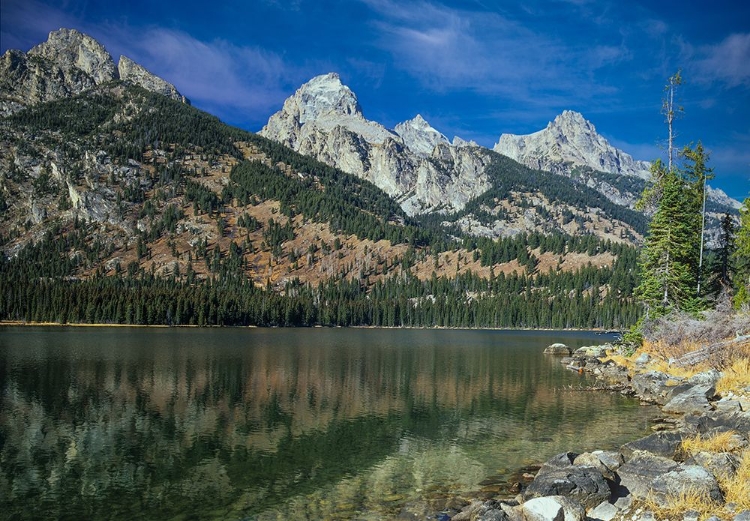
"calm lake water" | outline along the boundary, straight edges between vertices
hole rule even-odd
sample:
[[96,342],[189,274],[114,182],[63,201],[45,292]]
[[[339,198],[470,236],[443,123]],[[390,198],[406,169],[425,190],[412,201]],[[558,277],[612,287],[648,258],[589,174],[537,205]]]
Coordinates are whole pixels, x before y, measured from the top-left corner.
[[443,330],[284,329],[2,328],[0,334],[0,519],[382,519],[397,515],[406,505],[439,504],[440,498],[478,492],[487,476],[502,476],[524,465],[542,461],[558,452],[613,448],[646,433],[654,411],[615,394],[570,390],[588,382],[541,352],[546,345],[560,340],[575,348],[604,340],[592,333]]

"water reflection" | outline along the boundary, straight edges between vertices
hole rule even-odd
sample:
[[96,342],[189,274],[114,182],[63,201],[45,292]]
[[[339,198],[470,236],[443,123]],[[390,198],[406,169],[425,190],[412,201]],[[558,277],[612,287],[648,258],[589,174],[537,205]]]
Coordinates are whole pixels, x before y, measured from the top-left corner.
[[0,329],[0,383],[3,391],[0,412],[0,506],[11,518],[112,519],[258,518],[383,516],[426,494],[445,494],[471,490],[486,476],[565,450],[613,446],[644,431],[649,412],[615,395],[563,391],[566,386],[580,383],[579,377],[562,369],[556,360],[539,354],[543,346],[564,337],[568,345],[580,346],[597,340],[582,333],[514,333],[491,331],[312,330],[197,330],[102,328],[80,329],[4,329]]

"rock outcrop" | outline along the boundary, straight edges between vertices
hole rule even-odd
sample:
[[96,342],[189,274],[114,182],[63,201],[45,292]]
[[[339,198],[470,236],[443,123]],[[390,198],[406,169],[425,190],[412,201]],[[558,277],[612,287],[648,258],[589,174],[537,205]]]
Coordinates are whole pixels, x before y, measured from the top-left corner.
[[13,113],[29,105],[77,95],[96,86],[118,79],[122,79],[181,101],[187,101],[173,86],[125,57],[121,57],[119,69],[105,48],[93,38],[74,29],[61,29],[50,32],[48,40],[34,47],[26,53],[18,50],[9,50],[0,57],[0,116]]
[[647,180],[650,176],[650,162],[635,160],[628,154],[612,146],[607,140],[597,133],[595,127],[579,113],[567,110],[558,116],[543,130],[527,135],[502,134],[493,149],[494,150],[532,168],[569,175],[575,167],[585,166],[595,170],[615,174],[636,176]]
[[118,67],[119,78],[124,81],[127,81],[140,86],[150,91],[158,93],[170,98],[187,103],[188,99],[181,95],[172,84],[153,74],[140,65],[123,55],[119,58]]
[[407,148],[416,154],[425,157],[429,156],[438,144],[450,144],[448,140],[445,136],[435,129],[419,114],[414,119],[397,124],[394,130],[402,139]]
[[414,214],[431,211],[460,209],[472,198],[486,191],[490,186],[484,171],[489,159],[487,152],[481,148],[466,145],[454,146],[420,116],[398,125],[394,132],[365,118],[355,94],[342,82],[337,74],[330,73],[314,78],[299,88],[269,120],[259,133],[297,151],[370,181],[396,199],[408,214]]

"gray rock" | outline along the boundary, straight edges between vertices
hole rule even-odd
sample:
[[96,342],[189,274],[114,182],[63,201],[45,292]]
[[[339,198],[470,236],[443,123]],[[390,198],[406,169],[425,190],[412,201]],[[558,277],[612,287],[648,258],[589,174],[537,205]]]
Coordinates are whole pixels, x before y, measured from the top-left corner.
[[699,521],[700,517],[700,513],[694,510],[689,510],[683,514],[683,521]]
[[609,485],[600,471],[596,468],[570,465],[566,468],[542,468],[533,481],[523,492],[524,499],[528,501],[533,498],[552,496],[562,496],[570,498],[578,502],[587,508],[592,508],[611,497],[612,492]]
[[579,504],[565,497],[555,496],[549,496],[532,499],[524,503],[521,508],[525,521],[584,521],[586,517],[584,508]]
[[544,354],[561,355],[568,356],[572,355],[572,349],[566,345],[562,343],[554,343],[544,349]]
[[750,510],[745,510],[735,515],[735,516],[732,521],[750,521]]
[[596,468],[608,481],[616,481],[616,476],[615,471],[624,463],[624,459],[620,453],[612,452],[595,451],[590,453],[584,453],[575,458],[574,465],[579,466],[587,466]]
[[587,516],[590,521],[610,521],[618,515],[621,511],[616,506],[606,501],[589,511]]
[[545,462],[540,468],[538,472],[540,473],[547,472],[554,469],[565,469],[573,465],[574,461],[580,455],[574,452],[564,452],[566,453],[561,453],[554,456]]
[[179,93],[172,84],[153,74],[140,65],[134,62],[125,56],[121,56],[119,60],[118,67],[119,77],[124,81],[128,81],[140,86],[150,91],[158,93],[170,98],[187,103],[187,99]]
[[632,458],[619,468],[617,473],[620,478],[620,489],[617,496],[625,496],[629,494],[635,499],[646,499],[651,492],[654,481],[663,475],[678,468],[678,463],[670,459],[647,453],[647,452],[638,451],[633,454]]
[[682,465],[682,464],[653,480],[650,487],[657,501],[663,501],[669,497],[677,497],[686,490],[697,492],[698,494],[710,497],[713,501],[723,501],[723,496],[715,477],[708,471],[704,468],[698,465]]
[[61,29],[49,33],[48,40],[34,47],[27,53],[10,49],[0,59],[0,90],[5,94],[0,102],[0,114],[9,114],[29,105],[77,95],[104,83],[119,79],[121,72],[131,81],[151,90],[179,99],[183,99],[171,85],[126,58],[121,71],[117,69],[111,56],[101,44],[89,36],[72,29]]
[[627,460],[638,451],[643,451],[659,457],[674,458],[680,447],[683,438],[683,434],[679,432],[659,432],[626,444],[621,447],[621,451]]
[[468,201],[489,189],[491,185],[486,169],[491,162],[491,156],[487,150],[480,147],[452,146],[421,117],[398,125],[401,135],[365,118],[354,93],[341,82],[337,74],[331,73],[313,78],[286,100],[281,110],[270,117],[260,134],[283,144],[304,155],[311,156],[351,174],[371,181],[391,196],[398,199],[405,212],[412,215],[439,208],[446,211],[462,209]]
[[640,365],[644,365],[648,363],[650,361],[651,357],[646,353],[641,353],[643,354],[639,355],[635,361],[636,364]]
[[468,518],[466,519],[473,519],[476,521],[512,521],[508,514],[503,508],[503,504],[495,500],[490,500],[478,505],[474,505]]
[[715,387],[712,385],[702,385],[696,385],[678,394],[672,398],[664,405],[662,410],[667,413],[684,414],[699,414],[712,409],[708,399],[715,397]]
[[750,411],[737,412],[708,411],[700,416],[689,415],[683,419],[686,429],[693,432],[703,434],[710,434],[727,431],[735,431],[746,435],[750,435]]
[[575,350],[575,354],[587,357],[594,357],[598,358],[606,356],[606,350],[609,346],[604,345],[605,346],[586,346],[579,348]]
[[688,379],[688,383],[696,385],[704,385],[715,386],[718,381],[721,377],[721,372],[717,370],[712,368],[710,370],[696,374]]
[[669,380],[669,376],[662,372],[656,371],[651,371],[634,375],[631,382],[631,385],[636,394],[643,399],[654,401],[658,403],[664,403],[664,395],[667,381]]
[[688,459],[685,463],[689,465],[699,465],[707,470],[717,477],[725,475],[730,477],[735,475],[740,463],[737,457],[730,453],[726,452],[718,453],[700,452]]

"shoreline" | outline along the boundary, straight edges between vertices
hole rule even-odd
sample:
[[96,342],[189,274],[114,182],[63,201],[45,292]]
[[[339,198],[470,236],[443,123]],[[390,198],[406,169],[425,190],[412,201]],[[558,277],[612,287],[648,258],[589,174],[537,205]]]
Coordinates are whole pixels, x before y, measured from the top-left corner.
[[[570,356],[557,356],[570,369],[593,376],[603,385],[583,390],[616,392],[638,398],[642,405],[657,405],[661,413],[651,427],[652,433],[623,445],[618,451],[596,450],[581,454],[570,452],[560,454],[547,461],[516,470],[517,481],[509,484],[508,492],[517,493],[513,498],[497,496],[493,499],[478,499],[478,491],[462,509],[444,517],[453,521],[483,521],[488,518],[509,521],[553,521],[563,518],[567,521],[645,521],[681,519],[695,521],[702,519],[735,521],[750,521],[750,504],[740,508],[726,500],[715,474],[731,474],[730,454],[722,453],[722,462],[711,468],[703,452],[688,456],[682,444],[727,432],[739,439],[734,451],[743,450],[750,462],[750,386],[747,394],[723,396],[715,391],[720,373],[714,366],[689,378],[653,369],[642,354],[632,366],[611,360],[616,354],[611,344],[570,351]],[[690,472],[701,475],[705,480],[666,485],[666,477]],[[597,476],[602,487],[591,487]],[[545,351],[550,357],[562,354]],[[698,511],[710,508],[709,514]],[[676,507],[669,502],[676,498]],[[676,405],[682,396],[682,406]]]
[[64,328],[68,327],[75,328],[79,327],[146,328],[203,329],[308,329],[367,329],[390,330],[420,330],[459,331],[497,331],[538,332],[590,332],[599,335],[621,335],[622,331],[582,328],[524,328],[502,327],[479,327],[475,328],[467,327],[425,326],[375,326],[365,325],[343,326],[325,326],[321,325],[307,326],[288,326],[228,325],[193,325],[142,324],[96,323],[76,323],[38,322],[15,320],[0,320],[0,327],[57,327]]

